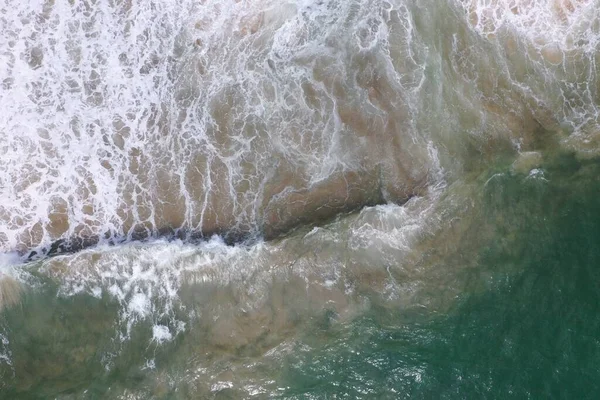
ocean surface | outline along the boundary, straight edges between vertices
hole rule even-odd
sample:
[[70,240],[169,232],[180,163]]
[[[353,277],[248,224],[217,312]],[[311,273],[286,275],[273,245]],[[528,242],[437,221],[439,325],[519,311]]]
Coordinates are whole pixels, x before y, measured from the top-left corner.
[[147,0],[0,0],[0,399],[411,399],[520,398],[596,399],[600,392],[600,2],[595,0]]

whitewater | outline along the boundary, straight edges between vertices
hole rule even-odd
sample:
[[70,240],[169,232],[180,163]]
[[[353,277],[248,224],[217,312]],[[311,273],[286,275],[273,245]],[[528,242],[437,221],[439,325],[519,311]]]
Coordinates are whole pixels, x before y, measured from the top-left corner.
[[[233,388],[250,397],[279,393],[274,379],[262,377],[255,357],[282,359],[293,341],[323,314],[330,325],[349,323],[375,308],[401,310],[405,318],[428,318],[448,312],[462,294],[480,292],[498,271],[481,269],[479,250],[497,241],[497,220],[487,218],[488,191],[508,175],[541,185],[548,181],[545,167],[557,153],[568,152],[581,162],[597,158],[600,139],[598,61],[600,41],[599,2],[591,0],[289,0],[178,0],[137,2],[129,0],[0,1],[0,307],[10,310],[30,298],[50,299],[76,321],[88,302],[100,317],[91,323],[99,348],[78,347],[75,360],[92,360],[103,373],[117,371],[133,349],[144,348],[132,362],[144,371],[162,371],[157,349],[183,342],[192,355],[168,385],[194,381],[203,397]],[[0,323],[0,365],[18,380],[5,386],[19,393],[19,360],[12,346],[17,333],[7,321]],[[146,398],[147,392],[135,392],[131,398]],[[34,315],[49,312],[31,305]]]

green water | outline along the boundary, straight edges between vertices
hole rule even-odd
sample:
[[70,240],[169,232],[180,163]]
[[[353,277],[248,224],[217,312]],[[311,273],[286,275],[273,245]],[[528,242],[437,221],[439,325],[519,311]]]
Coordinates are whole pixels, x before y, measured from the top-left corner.
[[[499,178],[487,192],[489,216],[502,212],[504,223],[498,226],[496,245],[484,250],[482,263],[492,266],[515,265],[522,273],[496,276],[489,289],[479,294],[465,297],[450,315],[419,323],[402,323],[402,316],[374,312],[335,336],[317,351],[300,352],[286,363],[283,381],[290,387],[282,398],[437,398],[454,399],[477,398],[540,398],[573,399],[596,398],[600,392],[600,222],[600,170],[597,164],[584,165],[565,155],[546,175],[550,182],[526,182],[511,177]],[[504,241],[513,234],[510,243]]]
[[[357,398],[399,399],[536,398],[595,399],[600,391],[600,216],[600,161],[580,161],[570,154],[560,154],[544,166],[544,178],[512,173],[504,166],[481,177],[482,206],[478,223],[493,227],[493,239],[480,249],[475,265],[461,272],[470,283],[447,313],[405,312],[374,301],[360,317],[339,323],[333,310],[298,322],[297,336],[287,353],[265,361],[260,353],[278,343],[251,344],[219,358],[219,350],[202,356],[215,361],[224,377],[261,387],[252,398],[312,399]],[[108,298],[95,299],[89,296],[57,297],[52,283],[25,294],[20,304],[3,312],[1,323],[3,334],[9,337],[14,365],[1,367],[1,399],[41,399],[150,398],[154,399],[251,398],[237,387],[208,390],[189,377],[201,350],[202,332],[194,328],[167,344],[148,346],[148,329],[136,329],[126,344],[114,341],[114,325],[118,306]],[[448,267],[459,262],[473,263],[473,258],[459,248]],[[155,357],[156,369],[142,368],[144,359]],[[105,369],[107,354],[115,355]],[[467,242],[476,238],[466,235]]]

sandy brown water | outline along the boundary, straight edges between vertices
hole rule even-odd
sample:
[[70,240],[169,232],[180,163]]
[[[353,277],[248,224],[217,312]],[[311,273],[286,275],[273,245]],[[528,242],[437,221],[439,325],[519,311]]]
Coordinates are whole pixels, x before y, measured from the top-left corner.
[[[460,174],[501,147],[535,151],[537,130],[565,131],[565,141],[580,149],[598,130],[594,122],[595,60],[588,51],[595,29],[584,15],[590,2],[556,2],[546,7],[533,2],[515,3],[500,1],[481,6],[478,2],[427,4],[375,2],[303,4],[256,2],[165,5],[160,17],[149,7],[60,2],[20,9],[5,14],[4,57],[3,171],[0,241],[5,252],[15,251],[24,255],[48,253],[59,239],[64,249],[109,240],[135,239],[167,234],[182,237],[208,237],[215,232],[233,237],[261,234],[271,238],[296,226],[373,204],[404,201]],[[546,36],[534,32],[549,26]]]

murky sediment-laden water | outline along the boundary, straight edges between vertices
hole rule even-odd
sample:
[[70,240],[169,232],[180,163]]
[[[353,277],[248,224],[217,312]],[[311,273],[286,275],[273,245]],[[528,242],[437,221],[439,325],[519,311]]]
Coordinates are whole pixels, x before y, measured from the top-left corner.
[[600,169],[600,2],[593,0],[217,0],[143,1],[121,0],[0,0],[0,398],[119,399],[284,398],[594,398],[600,387],[597,303]]

